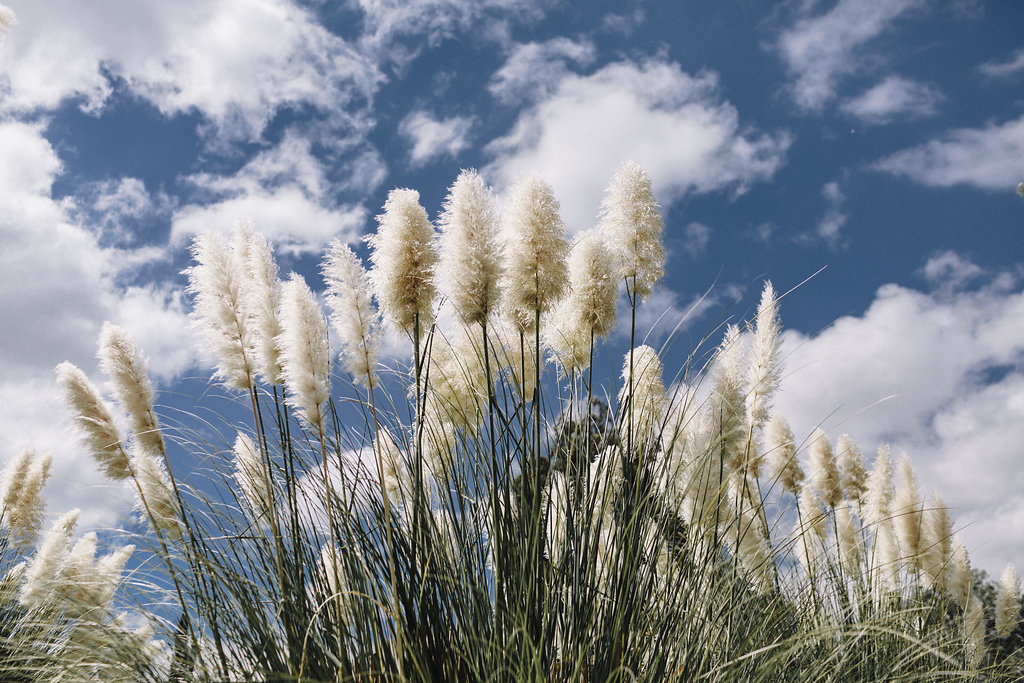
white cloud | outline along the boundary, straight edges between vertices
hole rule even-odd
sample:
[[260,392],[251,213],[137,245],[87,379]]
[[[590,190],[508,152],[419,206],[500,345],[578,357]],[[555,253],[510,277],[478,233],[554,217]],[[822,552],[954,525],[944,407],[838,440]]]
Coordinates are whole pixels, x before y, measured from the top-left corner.
[[1001,124],[992,124],[982,128],[966,128],[952,130],[941,137],[918,146],[898,152],[876,163],[873,168],[896,175],[903,175],[921,184],[940,187],[949,187],[962,184],[989,190],[1012,190],[1020,180],[1021,161],[1024,157],[1024,117]]
[[94,375],[96,342],[102,321],[110,320],[128,328],[152,360],[153,375],[158,378],[174,377],[194,364],[194,353],[189,342],[179,293],[166,285],[124,286],[118,283],[132,280],[136,266],[153,255],[147,250],[132,251],[100,246],[95,233],[76,219],[85,213],[70,200],[54,200],[51,187],[61,171],[61,162],[39,125],[5,122],[0,127],[0,240],[0,314],[7,328],[0,346],[0,366],[5,370],[0,385],[0,399],[6,407],[0,414],[0,430],[7,441],[0,456],[6,460],[22,445],[31,443],[54,454],[53,481],[49,488],[52,501],[63,510],[76,505],[83,508],[83,520],[90,524],[112,525],[126,509],[126,499],[117,489],[98,497],[89,489],[104,486],[103,479],[84,453],[63,414],[52,370],[60,362],[68,359]]
[[981,65],[978,68],[980,72],[989,77],[996,78],[1005,78],[1013,76],[1024,71],[1024,47],[1013,53],[1006,61],[998,62],[988,62]]
[[946,251],[938,254],[929,259],[922,268],[921,273],[934,289],[946,291],[961,289],[984,274],[984,270],[966,258],[952,251]]
[[456,116],[444,119],[438,119],[428,112],[420,110],[411,112],[402,121],[399,126],[399,132],[411,142],[410,163],[414,166],[421,166],[433,159],[442,156],[454,157],[469,146],[469,135],[475,120],[471,117]]
[[613,63],[588,76],[567,75],[550,96],[522,112],[510,133],[491,142],[486,149],[494,159],[483,171],[500,189],[509,186],[521,173],[537,171],[554,189],[570,233],[593,226],[604,189],[616,167],[630,159],[644,167],[652,179],[655,193],[664,207],[688,192],[704,193],[729,188],[741,193],[753,182],[769,178],[782,163],[790,141],[787,133],[761,134],[740,127],[737,109],[717,98],[717,79],[713,74],[686,75],[677,64],[654,60],[638,63],[627,61]]
[[893,21],[910,9],[921,4],[924,0],[840,0],[828,11],[813,17],[805,16],[780,35],[778,47],[790,72],[795,78],[791,92],[797,105],[803,109],[813,111],[819,110],[835,96],[836,89],[841,78],[856,72],[862,66],[858,49],[884,32]]
[[683,228],[684,242],[684,247],[689,256],[695,260],[701,258],[705,253],[710,237],[712,231],[710,227],[698,222],[691,222]]
[[839,248],[841,244],[841,231],[847,220],[847,215],[842,211],[845,201],[845,197],[837,182],[832,181],[825,184],[822,189],[822,195],[826,205],[826,210],[825,214],[819,223],[816,230],[816,236],[832,249]]
[[568,63],[584,67],[590,65],[596,57],[595,45],[587,40],[575,41],[562,36],[542,43],[528,43],[516,45],[500,69],[493,74],[488,89],[497,99],[506,104],[520,105],[526,102],[533,102],[549,96],[569,73]]
[[925,117],[935,114],[939,103],[943,98],[940,93],[928,85],[895,76],[891,76],[857,97],[844,101],[840,107],[843,111],[868,123],[883,124],[900,116],[915,117]]
[[366,219],[366,210],[360,206],[338,204],[325,174],[323,164],[313,153],[309,139],[287,133],[278,145],[255,156],[234,175],[195,174],[186,180],[203,194],[196,202],[182,207],[173,214],[170,244],[179,248],[193,235],[213,231],[228,232],[239,219],[251,218],[260,232],[287,251],[296,253],[317,251],[333,238],[351,242],[358,236]]
[[0,107],[11,112],[54,108],[67,98],[78,98],[86,110],[100,109],[112,91],[107,73],[120,77],[135,92],[169,115],[197,110],[230,138],[258,138],[269,121],[280,108],[307,105],[339,117],[352,99],[372,93],[381,77],[375,66],[348,44],[319,25],[310,12],[287,0],[190,0],[172,3],[124,3],[111,0],[90,3],[87,9],[70,0],[43,3],[12,3],[18,18],[0,49],[0,78],[4,96]]
[[[844,316],[814,338],[788,330],[784,336],[785,374],[776,407],[791,420],[795,433],[804,437],[821,422],[833,438],[849,432],[869,455],[883,441],[910,454],[925,489],[936,489],[953,509],[968,546],[980,565],[994,570],[1009,561],[1024,565],[1024,526],[1003,526],[1001,521],[1024,516],[1024,471],[1019,466],[1024,438],[1024,297],[1019,280],[1000,274],[984,286],[972,290],[944,288],[925,293],[892,284],[881,287],[869,309],[859,316]],[[942,254],[923,269],[925,273],[948,272],[952,259]],[[972,264],[960,257],[954,270],[975,272]]]
[[507,22],[511,20],[535,20],[540,18],[547,6],[554,3],[550,0],[358,0],[358,5],[364,14],[364,31],[361,42],[370,53],[378,55],[381,60],[390,60],[400,68],[417,56],[417,50],[397,39],[407,36],[422,36],[426,45],[435,46],[461,32],[474,31],[476,36],[504,42],[507,38],[508,28]]

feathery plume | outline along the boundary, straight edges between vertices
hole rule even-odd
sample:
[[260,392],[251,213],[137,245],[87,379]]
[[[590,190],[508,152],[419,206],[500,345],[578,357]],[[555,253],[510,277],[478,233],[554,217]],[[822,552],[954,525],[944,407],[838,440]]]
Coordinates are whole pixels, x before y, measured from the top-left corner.
[[144,451],[134,453],[133,468],[141,493],[136,509],[145,517],[151,526],[171,540],[179,540],[182,535],[180,516],[181,510],[168,475],[160,458]]
[[735,325],[728,325],[723,340],[716,353],[715,364],[715,381],[709,405],[713,421],[712,433],[716,441],[713,447],[724,455],[727,472],[735,474],[742,473],[754,477],[758,459],[752,451],[754,444],[748,442],[746,428],[744,375],[746,351],[739,328]]
[[758,591],[766,591],[771,588],[773,581],[773,560],[770,555],[767,541],[765,537],[756,511],[748,506],[735,518],[726,531],[726,542],[731,546],[739,561],[740,565]]
[[[493,332],[492,339],[496,341],[496,363],[507,372],[508,379],[518,391],[520,396],[528,399],[533,395],[536,379],[536,354],[535,343],[528,338],[521,337],[522,328],[517,324],[499,316],[490,328]],[[543,344],[549,339],[550,335],[546,333],[542,340],[542,353],[544,348]],[[543,374],[544,363],[539,366]]]
[[13,10],[3,5],[0,5],[0,39],[2,39],[8,27],[16,21],[16,16]]
[[863,458],[860,451],[852,440],[846,433],[839,437],[836,445],[837,459],[837,466],[840,473],[842,494],[847,500],[859,504],[867,486],[867,471],[863,463]]
[[657,353],[651,346],[641,345],[625,355],[622,373],[623,386],[619,396],[619,406],[628,406],[632,427],[640,439],[645,438],[662,423],[667,396],[662,377],[664,368]]
[[1009,636],[1017,626],[1020,620],[1021,602],[1021,582],[1014,565],[1008,565],[1001,576],[996,595],[995,610],[995,625],[997,636],[1004,639]]
[[268,514],[271,508],[272,489],[267,477],[265,465],[260,453],[248,435],[239,432],[233,447],[234,471],[234,478],[245,502],[256,519],[261,519]]
[[2,495],[0,495],[0,518],[6,518],[9,538],[19,550],[26,551],[35,544],[42,521],[45,504],[42,495],[42,491],[49,476],[52,458],[48,455],[37,456],[32,447],[25,447],[4,472],[2,480]]
[[506,208],[503,237],[507,265],[502,279],[503,306],[507,314],[525,331],[533,331],[536,311],[543,314],[549,311],[564,294],[568,285],[567,260],[569,247],[565,234],[565,226],[559,214],[559,204],[549,186],[537,176],[531,175],[520,180],[511,188]]
[[840,561],[848,576],[855,577],[860,575],[860,528],[853,516],[850,504],[841,504],[834,509],[837,538],[837,545]]
[[664,275],[665,255],[662,240],[663,224],[648,176],[638,165],[632,162],[626,162],[617,169],[606,192],[601,211],[601,228],[619,263],[619,276],[629,281],[634,295],[644,299],[650,295],[656,282]]
[[470,325],[485,322],[496,306],[502,269],[497,216],[491,191],[475,170],[463,170],[451,187],[445,201],[439,223],[441,233],[439,241],[438,285],[441,292],[452,304],[464,323]]
[[766,282],[756,316],[756,325],[753,335],[751,362],[748,372],[749,391],[746,395],[747,413],[752,427],[760,427],[769,417],[772,396],[778,388],[781,376],[781,366],[779,360],[780,338],[780,324],[776,294],[770,282]]
[[375,449],[381,460],[383,467],[383,481],[388,497],[399,505],[403,504],[406,497],[411,491],[411,478],[399,445],[390,431],[382,427],[378,431],[375,443]]
[[336,240],[329,245],[322,271],[327,288],[327,302],[332,311],[330,321],[339,336],[342,346],[342,359],[346,369],[357,384],[370,388],[377,384],[376,358],[380,342],[379,317],[373,307],[369,276],[360,263],[357,256],[348,246]]
[[899,575],[902,565],[896,534],[892,520],[887,518],[874,525],[874,544],[871,567],[876,589],[879,595],[897,590],[898,586]]
[[595,231],[587,231],[571,248],[568,259],[569,285],[569,295],[560,301],[553,316],[553,323],[546,335],[548,345],[568,373],[584,369],[589,365],[591,352],[591,341],[610,332],[615,325],[618,288],[613,258],[609,250]]
[[330,592],[335,599],[334,601],[341,613],[339,616],[344,620],[351,622],[354,617],[351,602],[351,591],[342,556],[333,546],[328,545],[321,548],[320,561],[320,570]]
[[931,502],[923,510],[922,522],[921,565],[926,579],[940,591],[945,591],[952,553],[953,531],[948,509],[941,497],[937,493],[932,495]]
[[70,540],[78,521],[80,511],[74,508],[56,520],[37,550],[35,555],[26,567],[24,579],[19,595],[19,603],[30,608],[48,603],[56,597],[55,591],[62,567],[71,550]]
[[194,296],[194,318],[205,344],[217,360],[216,378],[221,379],[228,387],[247,390],[253,385],[255,372],[254,359],[255,352],[248,311],[249,265],[249,243],[243,223],[238,228],[234,242],[230,244],[221,236],[216,234],[199,235],[194,239],[191,249],[192,257],[196,264],[184,271],[190,281],[186,291]]
[[297,410],[300,417],[322,433],[328,408],[329,392],[330,353],[326,324],[313,294],[302,277],[294,272],[283,285],[281,308],[282,332],[278,339],[285,382],[289,390],[288,402]]
[[866,483],[866,488],[863,501],[865,521],[872,525],[877,525],[890,519],[892,495],[892,472],[889,446],[883,445],[878,450],[876,458]]
[[809,574],[814,574],[826,537],[826,516],[822,508],[822,503],[815,489],[811,487],[804,487],[797,496],[798,516],[794,548],[797,554],[798,559]]
[[275,341],[282,331],[278,317],[281,285],[278,268],[270,242],[262,235],[251,230],[244,234],[248,242],[248,268],[249,286],[243,289],[247,297],[244,308],[251,318],[249,322],[256,370],[268,384],[280,384],[283,380],[279,352]]
[[915,567],[920,567],[922,517],[921,502],[915,473],[908,456],[904,453],[900,458],[898,465],[898,482],[893,503],[893,517],[902,556],[911,560]]
[[433,228],[424,209],[419,203],[419,192],[409,189],[394,189],[389,194],[383,208],[385,212],[377,216],[378,232],[367,240],[371,248],[371,263],[370,278],[383,318],[399,330],[413,336],[417,319],[421,332],[434,321],[431,307],[435,296],[434,273],[437,260]]
[[962,608],[966,608],[972,589],[972,574],[967,550],[960,537],[954,537],[952,544],[952,553],[951,557],[948,584],[948,590],[950,595]]
[[972,668],[980,668],[986,652],[985,641],[985,623],[984,612],[981,600],[976,594],[971,593],[967,603],[964,617],[965,636],[971,656],[971,662]]
[[98,390],[79,368],[68,362],[63,362],[56,367],[57,380],[63,390],[65,401],[73,412],[73,419],[93,457],[110,479],[125,479],[131,475],[130,460],[123,447],[120,433],[113,419],[110,407],[100,394]]
[[584,232],[570,250],[568,258],[568,267],[573,316],[588,333],[592,330],[595,337],[601,337],[611,332],[616,322],[616,300],[618,293],[614,259],[610,250],[597,232],[592,230]]
[[766,455],[767,462],[772,480],[777,481],[783,490],[797,496],[804,479],[804,474],[796,455],[795,441],[789,425],[785,418],[776,412],[769,418],[765,432],[765,441],[768,451]]
[[835,507],[842,498],[842,489],[840,483],[840,475],[836,462],[833,450],[826,434],[819,428],[815,428],[811,438],[808,474],[809,482],[818,492],[826,506]]
[[101,369],[110,376],[114,395],[129,417],[135,442],[149,453],[163,455],[165,450],[161,429],[153,409],[155,393],[147,374],[147,362],[127,332],[121,327],[105,322],[101,330],[98,355]]

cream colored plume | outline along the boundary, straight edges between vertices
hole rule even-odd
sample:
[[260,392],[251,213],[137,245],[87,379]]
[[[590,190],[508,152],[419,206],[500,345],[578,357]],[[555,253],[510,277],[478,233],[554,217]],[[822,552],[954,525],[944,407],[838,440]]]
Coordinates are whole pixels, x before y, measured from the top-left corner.
[[148,453],[163,456],[165,449],[162,432],[154,410],[155,392],[147,374],[147,362],[129,334],[121,327],[105,322],[102,327],[99,342],[100,367],[111,379],[110,385],[120,405],[128,415],[133,434],[134,443]]
[[377,384],[377,357],[380,341],[379,317],[373,306],[369,276],[352,250],[338,241],[332,241],[321,269],[327,286],[327,303],[332,311],[330,321],[336,332],[341,343],[343,364],[357,384],[370,388]]
[[283,380],[279,352],[274,339],[281,333],[279,314],[281,284],[272,246],[266,238],[250,227],[241,233],[248,242],[248,269],[249,285],[243,289],[246,298],[245,307],[250,317],[251,342],[254,347],[256,370],[268,384],[280,384]]
[[769,472],[769,476],[773,481],[777,481],[784,491],[797,495],[804,480],[804,474],[797,457],[794,437],[788,423],[782,415],[775,413],[770,418],[766,426],[765,432],[766,460]]
[[50,473],[51,459],[49,455],[38,456],[30,446],[21,450],[18,455],[5,469],[0,480],[0,514],[7,527],[7,537],[17,550],[26,551],[35,544],[42,522],[45,505],[42,492]]
[[326,324],[319,306],[305,281],[300,275],[293,273],[283,286],[281,308],[282,334],[276,339],[281,352],[281,359],[289,404],[297,410],[299,417],[321,433],[325,430],[325,423],[330,395],[330,352]]
[[995,622],[996,634],[1001,638],[1007,638],[1016,628],[1020,620],[1021,602],[1021,582],[1014,565],[1008,565],[1001,576],[996,594],[995,613]]
[[662,239],[663,223],[652,189],[651,182],[643,169],[633,162],[626,162],[617,169],[606,191],[601,210],[601,229],[617,258],[619,265],[619,276],[627,280],[635,296],[645,298],[651,293],[656,282],[664,275],[665,255]]
[[130,459],[124,448],[119,430],[114,422],[110,407],[100,394],[98,390],[79,368],[68,362],[64,362],[56,367],[57,380],[63,390],[65,402],[72,411],[74,423],[79,430],[87,447],[106,475],[112,479],[124,479],[131,476]]
[[770,282],[766,282],[758,308],[751,349],[751,358],[748,374],[748,390],[746,395],[747,413],[751,426],[755,428],[761,427],[769,417],[772,397],[778,388],[782,370],[779,358],[781,325],[778,310],[778,302],[775,291]]

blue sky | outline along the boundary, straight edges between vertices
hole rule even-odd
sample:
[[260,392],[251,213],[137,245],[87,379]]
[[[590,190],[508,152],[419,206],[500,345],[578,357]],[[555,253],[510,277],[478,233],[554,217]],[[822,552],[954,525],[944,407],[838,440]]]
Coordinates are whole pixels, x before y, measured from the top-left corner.
[[95,340],[103,319],[127,326],[146,350],[166,396],[195,388],[186,381],[207,367],[187,328],[183,269],[191,236],[250,217],[276,244],[283,267],[313,276],[323,244],[336,236],[359,243],[392,187],[417,188],[432,218],[460,168],[476,167],[500,193],[522,171],[537,171],[554,187],[571,232],[592,227],[604,187],[617,165],[630,158],[648,169],[664,213],[670,273],[641,316],[645,326],[666,310],[670,323],[712,284],[712,294],[687,323],[686,335],[701,336],[736,296],[730,314],[749,311],[765,276],[784,292],[825,266],[782,304],[788,364],[778,405],[801,435],[821,423],[833,438],[848,431],[869,454],[884,440],[912,455],[924,489],[942,492],[978,565],[997,573],[1007,561],[1024,567],[1024,202],[1014,191],[1024,176],[1024,8],[1009,0],[840,0],[836,2],[558,2],[554,0],[356,0],[340,3],[275,0],[188,0],[180,2],[7,2],[15,16],[0,48],[0,311],[7,323],[0,335],[2,460],[30,442],[55,454],[50,498],[82,507],[89,524],[116,524],[129,498],[108,489],[83,453],[57,403],[51,368],[68,358],[96,377]]

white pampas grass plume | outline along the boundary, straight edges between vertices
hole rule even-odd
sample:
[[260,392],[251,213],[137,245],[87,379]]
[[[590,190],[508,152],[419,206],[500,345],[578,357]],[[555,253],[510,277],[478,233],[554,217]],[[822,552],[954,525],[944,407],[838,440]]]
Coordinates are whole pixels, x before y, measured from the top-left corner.
[[111,388],[118,401],[129,417],[135,443],[149,453],[162,455],[165,451],[163,436],[154,409],[155,392],[147,374],[147,362],[127,332],[121,327],[105,322],[101,330],[98,355],[101,369],[111,377]]
[[732,522],[726,530],[726,542],[730,545],[737,557],[741,566],[756,589],[763,592],[769,590],[773,583],[773,561],[769,553],[768,544],[758,517],[758,513],[752,508],[745,508]]
[[417,319],[420,332],[433,322],[432,304],[435,296],[434,273],[437,260],[433,228],[424,209],[419,203],[419,192],[409,189],[394,189],[389,194],[383,208],[384,212],[377,216],[378,232],[367,240],[371,248],[371,263],[370,278],[380,310],[385,320],[401,331],[413,337]]
[[0,495],[0,518],[6,521],[8,538],[18,550],[26,551],[35,544],[42,521],[45,502],[42,495],[42,491],[49,476],[52,458],[48,455],[38,456],[31,447],[25,447],[4,471],[0,484],[2,491]]
[[289,391],[288,401],[297,411],[300,418],[322,433],[328,408],[329,392],[330,353],[326,323],[313,294],[302,277],[294,272],[282,288],[281,316],[282,332],[277,341],[280,349],[285,381]]
[[234,242],[230,244],[219,234],[198,235],[193,241],[191,252],[196,264],[184,271],[190,281],[186,291],[194,297],[194,318],[206,347],[217,360],[216,377],[232,388],[247,390],[253,385],[255,369],[254,360],[255,352],[248,309],[249,267],[249,241],[244,224],[239,226]]
[[663,366],[657,352],[649,345],[641,345],[625,355],[622,376],[623,385],[619,397],[619,406],[628,407],[630,423],[634,433],[641,440],[646,438],[662,424],[667,400],[666,392],[663,382]]
[[427,401],[441,419],[458,427],[476,428],[482,421],[488,394],[488,381],[484,362],[480,329],[473,330],[461,324],[456,324],[447,337],[435,334],[431,350]]
[[171,540],[178,540],[182,537],[181,520],[181,510],[168,474],[160,458],[143,451],[134,453],[133,467],[141,495],[136,508],[147,520],[152,527]]
[[799,492],[804,479],[804,474],[797,457],[794,437],[788,423],[782,415],[776,413],[770,417],[765,430],[766,459],[770,477],[773,481],[777,481],[784,490],[796,496]]
[[251,318],[249,324],[254,350],[256,370],[268,384],[280,384],[283,380],[279,352],[274,339],[282,332],[278,318],[281,285],[278,268],[270,242],[263,236],[252,230],[245,234],[248,241],[248,266],[249,286],[244,289],[247,299],[245,307]]
[[342,359],[345,367],[357,384],[370,388],[377,384],[376,359],[380,342],[379,317],[373,307],[369,276],[352,250],[335,239],[329,246],[322,270],[327,289],[327,303],[333,312],[329,320],[338,334],[342,347]]
[[6,32],[7,28],[16,21],[16,16],[13,10],[3,5],[0,5],[0,38],[2,38]]
[[267,476],[266,466],[260,453],[248,435],[239,432],[233,447],[234,478],[246,504],[257,520],[264,518],[272,508],[272,488]]
[[954,537],[952,544],[952,552],[950,562],[949,576],[947,585],[950,596],[963,608],[967,606],[972,590],[972,575],[968,552],[962,540],[958,537]]
[[842,498],[842,492],[840,475],[832,447],[827,436],[820,428],[816,428],[811,436],[810,453],[808,472],[809,483],[815,488],[826,506],[835,507]]
[[941,592],[945,590],[951,561],[953,536],[952,523],[948,510],[941,496],[933,494],[930,503],[924,507],[922,520],[921,567],[927,580]]
[[837,465],[840,473],[842,493],[847,500],[859,504],[867,488],[867,471],[864,465],[862,454],[853,441],[847,434],[842,434],[836,443]]
[[80,511],[74,508],[56,520],[40,545],[35,555],[26,567],[24,578],[19,595],[19,603],[29,608],[46,604],[57,597],[56,589],[62,567],[71,550],[70,540],[78,521]]
[[350,622],[355,617],[351,607],[351,590],[342,557],[334,547],[328,545],[322,548],[320,556],[320,570],[334,603],[338,608],[342,619]]
[[591,341],[610,332],[615,325],[618,288],[612,255],[597,233],[589,230],[573,245],[568,257],[569,293],[556,307],[551,328],[546,335],[549,346],[568,374],[576,370],[583,370],[590,364]]
[[756,476],[757,454],[753,452],[753,444],[747,440],[744,378],[746,367],[746,349],[739,328],[735,325],[729,325],[726,330],[723,340],[717,351],[714,365],[715,379],[709,404],[713,422],[712,433],[715,439],[714,448],[724,454],[727,473],[736,474],[743,473],[750,476]]
[[1002,573],[996,594],[995,611],[995,626],[998,637],[1006,639],[1016,628],[1020,620],[1021,600],[1021,582],[1014,565],[1008,565]]
[[880,597],[886,592],[891,592],[897,590],[902,563],[894,526],[890,519],[886,519],[873,525],[874,536],[871,568],[876,592]]
[[396,440],[390,431],[381,427],[377,434],[374,449],[381,461],[384,487],[390,500],[394,501],[398,505],[402,505],[411,490],[411,478],[403,454]]
[[463,170],[450,188],[439,221],[440,234],[439,244],[438,283],[440,291],[448,300],[467,325],[485,322],[497,305],[502,267],[502,259],[498,220],[491,191],[475,170]]
[[840,562],[849,577],[856,577],[860,575],[860,527],[853,515],[852,510],[849,504],[841,504],[834,509],[838,551]]
[[616,322],[616,302],[618,291],[613,255],[597,231],[587,231],[581,235],[569,252],[568,267],[570,286],[570,300],[573,306],[572,312],[581,325],[588,333],[592,330],[595,337],[601,337],[611,332]]
[[780,337],[780,323],[778,311],[778,302],[774,288],[770,282],[766,282],[758,309],[751,350],[751,361],[748,372],[748,381],[749,389],[746,395],[747,412],[752,427],[760,427],[769,417],[772,396],[778,388],[781,376],[781,365],[779,361]]
[[864,506],[863,510],[865,519],[870,525],[877,525],[890,520],[892,495],[892,470],[889,446],[882,445],[878,450],[876,458],[867,479],[865,492],[863,500]]
[[920,566],[922,518],[921,499],[915,474],[908,456],[904,453],[900,458],[898,465],[898,483],[893,501],[893,520],[903,557],[912,561],[915,566]]
[[559,204],[549,186],[535,174],[521,179],[511,188],[505,209],[503,232],[506,266],[502,279],[503,309],[525,331],[534,331],[536,312],[547,313],[563,295],[568,286],[567,258],[569,250],[564,224],[559,214]]
[[601,228],[617,257],[619,265],[619,276],[628,280],[635,296],[645,299],[651,293],[656,282],[664,275],[665,255],[662,239],[663,223],[651,186],[651,182],[643,169],[633,162],[626,162],[617,169],[606,192],[601,211]]
[[986,652],[985,641],[985,625],[984,610],[980,599],[976,594],[971,593],[967,602],[964,617],[965,637],[971,657],[971,664],[974,669],[980,668]]
[[57,380],[63,390],[65,401],[73,413],[73,419],[93,457],[111,479],[125,479],[131,475],[130,460],[123,446],[121,436],[113,418],[110,407],[100,394],[98,390],[79,368],[68,362],[63,362],[55,368]]

